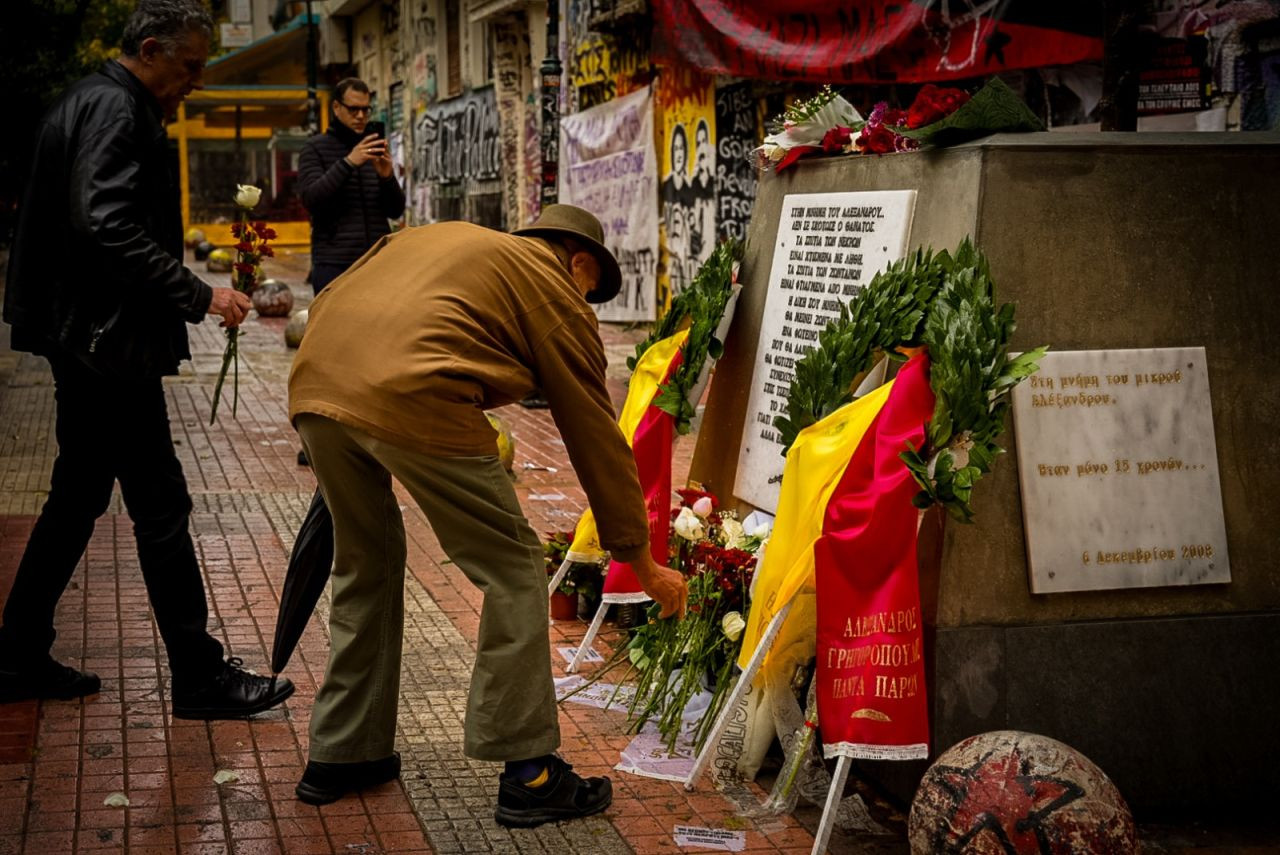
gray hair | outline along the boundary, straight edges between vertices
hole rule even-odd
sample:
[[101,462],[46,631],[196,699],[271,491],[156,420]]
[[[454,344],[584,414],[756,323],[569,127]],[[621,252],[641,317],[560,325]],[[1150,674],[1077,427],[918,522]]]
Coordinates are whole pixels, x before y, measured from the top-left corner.
[[211,38],[213,30],[212,18],[204,3],[199,0],[139,0],[138,5],[127,21],[122,38],[121,49],[125,56],[136,57],[143,41],[148,38],[154,38],[162,44],[167,52],[171,53],[189,32],[198,31]]

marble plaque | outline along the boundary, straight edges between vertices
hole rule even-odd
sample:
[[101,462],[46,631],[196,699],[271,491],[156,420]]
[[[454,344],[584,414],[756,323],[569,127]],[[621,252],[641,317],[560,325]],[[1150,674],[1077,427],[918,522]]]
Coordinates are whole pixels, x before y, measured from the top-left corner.
[[1014,389],[1013,408],[1031,590],[1038,593],[1218,583],[1231,581],[1205,353],[1203,348],[1150,349],[1049,352],[1039,372]]
[[771,513],[776,512],[784,461],[773,419],[784,414],[795,362],[816,345],[818,336],[845,303],[885,267],[904,256],[914,211],[916,190],[791,194],[784,197],[768,286],[735,485],[735,496]]

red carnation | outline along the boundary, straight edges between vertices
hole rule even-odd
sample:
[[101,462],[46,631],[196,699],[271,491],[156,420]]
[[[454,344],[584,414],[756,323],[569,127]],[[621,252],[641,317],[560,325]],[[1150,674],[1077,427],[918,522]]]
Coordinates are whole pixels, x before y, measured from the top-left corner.
[[970,98],[969,94],[959,89],[938,87],[932,84],[926,84],[919,92],[907,112],[906,123],[908,127],[914,129],[926,126],[944,118],[954,112]]
[[850,142],[851,138],[851,129],[847,127],[839,126],[828,130],[822,140],[822,150],[827,153],[841,153]]
[[868,123],[862,130],[855,142],[856,146],[861,152],[881,154],[895,151],[895,134],[883,125],[872,125]]
[[717,498],[711,493],[691,488],[680,488],[675,491],[681,496],[681,505],[692,508],[693,504],[699,499],[705,497],[711,501],[713,511],[718,508],[719,504]]
[[252,264],[238,262],[233,265],[233,269],[237,272],[246,275],[251,275],[254,273],[255,269]]
[[240,252],[253,252],[254,247],[251,241],[246,240],[242,240],[234,246],[234,249]]

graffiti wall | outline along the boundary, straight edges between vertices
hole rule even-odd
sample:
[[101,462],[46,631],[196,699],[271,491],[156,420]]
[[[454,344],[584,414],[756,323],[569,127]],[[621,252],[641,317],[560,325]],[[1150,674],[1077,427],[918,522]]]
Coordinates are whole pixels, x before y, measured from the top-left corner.
[[526,171],[526,136],[528,132],[526,117],[533,81],[528,24],[523,13],[497,17],[491,21],[490,30],[493,42],[494,89],[501,130],[502,198],[505,221],[511,228],[531,221],[526,184],[537,183],[538,170]]
[[604,244],[614,253],[622,270],[623,286],[616,299],[595,307],[601,320],[616,321],[655,320],[654,283],[657,270],[658,225],[654,200],[657,188],[657,159],[654,147],[652,94],[646,89],[561,119],[561,202],[580,206],[597,215],[605,230]]
[[416,125],[414,139],[415,146],[414,169],[415,185],[424,182],[432,184],[429,220],[464,219],[495,228],[503,228],[501,143],[499,118],[494,87],[486,87],[430,107],[421,114]]
[[663,68],[656,85],[657,100],[662,126],[662,143],[659,154],[661,227],[658,296],[660,305],[665,305],[692,280],[702,262],[709,257],[717,241],[715,180],[716,172],[716,129],[714,80],[710,77],[688,69]]
[[649,28],[642,28],[623,37],[592,32],[590,28],[591,0],[569,0],[565,8],[566,31],[569,35],[563,50],[568,86],[562,108],[566,114],[588,109],[611,100],[637,91],[649,85],[652,79],[649,60]]
[[715,160],[717,237],[721,240],[729,239],[744,240],[756,191],[757,174],[753,153],[761,140],[760,102],[751,83],[739,83],[717,88],[715,95],[716,160]]

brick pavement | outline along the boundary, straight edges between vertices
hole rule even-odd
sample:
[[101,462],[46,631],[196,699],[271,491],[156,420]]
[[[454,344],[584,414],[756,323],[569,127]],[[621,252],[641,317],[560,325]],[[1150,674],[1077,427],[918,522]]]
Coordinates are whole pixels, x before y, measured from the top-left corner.
[[[309,709],[328,654],[324,611],[309,624],[288,671],[299,690],[283,708],[248,722],[197,723],[172,720],[167,705],[168,670],[145,596],[128,520],[117,497],[97,528],[84,561],[60,605],[55,656],[103,676],[103,692],[83,703],[23,703],[0,708],[0,852],[263,853],[518,852],[675,852],[673,825],[744,828],[749,852],[809,852],[812,836],[791,817],[760,825],[737,814],[763,793],[755,786],[725,795],[707,785],[689,795],[678,785],[614,772],[615,804],[606,814],[589,820],[512,833],[491,819],[498,765],[466,760],[461,753],[461,725],[482,597],[447,562],[419,511],[402,495],[409,543],[404,668],[398,745],[404,757],[404,779],[318,809],[298,803],[292,791],[305,763]],[[291,355],[282,345],[283,320],[255,319],[246,324],[237,418],[225,400],[216,425],[209,427],[210,397],[224,339],[213,320],[191,330],[194,361],[166,386],[173,432],[195,503],[192,526],[209,591],[212,631],[251,667],[266,667],[286,558],[315,483],[308,469],[295,466],[296,438],[286,419],[285,380]],[[0,467],[0,589],[6,592],[44,494],[55,449],[52,438],[53,390],[44,362],[0,348]],[[503,412],[517,437],[517,492],[536,530],[570,527],[585,503],[548,412],[509,407]],[[607,774],[626,742],[622,714],[567,703],[560,712],[565,755],[584,774]],[[641,332],[607,328],[613,392],[622,397],[623,363]],[[271,273],[291,283],[301,303],[309,292],[300,284],[305,258],[283,258]],[[586,627],[577,621],[552,626],[552,645],[572,643]],[[694,440],[686,436],[677,445],[677,481],[686,470]],[[127,808],[104,807],[106,796],[121,791],[130,799]],[[212,779],[219,770],[232,770],[238,779],[219,785]],[[832,851],[854,851],[839,836]]]

